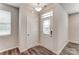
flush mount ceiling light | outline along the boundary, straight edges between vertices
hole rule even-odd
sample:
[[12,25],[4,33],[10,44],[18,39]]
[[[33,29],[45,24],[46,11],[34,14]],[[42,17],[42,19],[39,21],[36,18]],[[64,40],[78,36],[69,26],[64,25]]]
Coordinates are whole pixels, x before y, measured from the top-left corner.
[[43,10],[47,7],[48,4],[46,3],[34,3],[30,4],[32,7],[32,14],[34,11],[39,12]]
[[34,9],[38,12],[39,12],[43,9],[41,7],[37,7]]
[[38,12],[40,12],[42,10],[42,6],[40,6],[40,3],[37,3],[36,7],[34,9]]

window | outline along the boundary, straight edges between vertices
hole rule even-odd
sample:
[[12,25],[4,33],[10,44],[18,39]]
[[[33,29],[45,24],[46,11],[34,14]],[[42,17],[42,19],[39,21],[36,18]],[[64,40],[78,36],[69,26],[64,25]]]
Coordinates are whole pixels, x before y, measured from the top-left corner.
[[47,12],[41,15],[41,19],[43,20],[43,33],[46,34],[50,34],[50,24],[51,16],[53,16],[53,11],[48,11],[50,12]]
[[43,23],[43,33],[46,34],[50,34],[50,20],[48,19],[49,20],[44,20]]
[[53,11],[49,11],[49,12],[42,14],[41,18],[45,18],[48,17],[53,16]]
[[5,35],[10,35],[11,33],[11,13],[7,11],[1,10],[0,11],[0,36]]

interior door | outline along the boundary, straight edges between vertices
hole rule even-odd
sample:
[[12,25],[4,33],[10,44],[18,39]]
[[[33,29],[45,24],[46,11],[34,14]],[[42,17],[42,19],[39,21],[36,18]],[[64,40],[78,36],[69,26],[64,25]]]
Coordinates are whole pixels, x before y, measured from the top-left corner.
[[30,48],[31,45],[33,40],[32,39],[31,26],[31,17],[27,16],[27,22],[26,29],[27,27],[26,32],[26,34],[27,38],[26,36],[27,42],[27,49]]
[[27,48],[30,48],[36,46],[38,41],[38,19],[36,15],[37,14],[32,14],[31,12],[31,14],[27,16],[27,26],[26,24],[27,32],[27,38],[26,36],[27,42]]
[[38,36],[39,33],[38,30],[39,32],[38,28],[39,30],[38,25],[39,27],[38,22],[38,14],[34,12],[33,14],[32,11],[29,9],[23,6],[22,5],[19,11],[19,48],[21,52],[22,52],[37,45],[38,39],[39,37]]
[[40,23],[40,36],[41,38],[40,39],[42,43],[41,44],[47,48],[50,49],[54,48],[53,47],[53,38],[52,40],[53,35],[52,37],[53,31],[53,11],[51,10],[52,11],[47,11],[41,14],[40,17],[41,18]]

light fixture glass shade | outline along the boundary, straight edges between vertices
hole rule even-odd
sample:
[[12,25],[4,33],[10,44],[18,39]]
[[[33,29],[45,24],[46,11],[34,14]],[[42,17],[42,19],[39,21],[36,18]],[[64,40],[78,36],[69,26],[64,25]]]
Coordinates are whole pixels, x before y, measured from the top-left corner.
[[36,7],[35,10],[38,11],[38,12],[42,10],[42,8],[40,7]]

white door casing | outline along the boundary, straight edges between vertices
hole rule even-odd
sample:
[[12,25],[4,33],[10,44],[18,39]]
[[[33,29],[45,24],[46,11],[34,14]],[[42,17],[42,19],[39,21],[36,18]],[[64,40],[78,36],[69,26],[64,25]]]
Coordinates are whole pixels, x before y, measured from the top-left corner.
[[[41,45],[49,49],[50,50],[54,49],[53,48],[53,34],[52,36],[53,32],[53,29],[54,31],[53,26],[53,15],[45,18],[41,18],[41,15],[48,12],[52,12],[51,11],[53,12],[53,10],[49,10],[45,12],[44,10],[44,13],[41,13],[40,16],[40,37]],[[49,19],[50,21],[50,33],[48,34],[44,34],[43,31],[43,22],[48,19]]]

